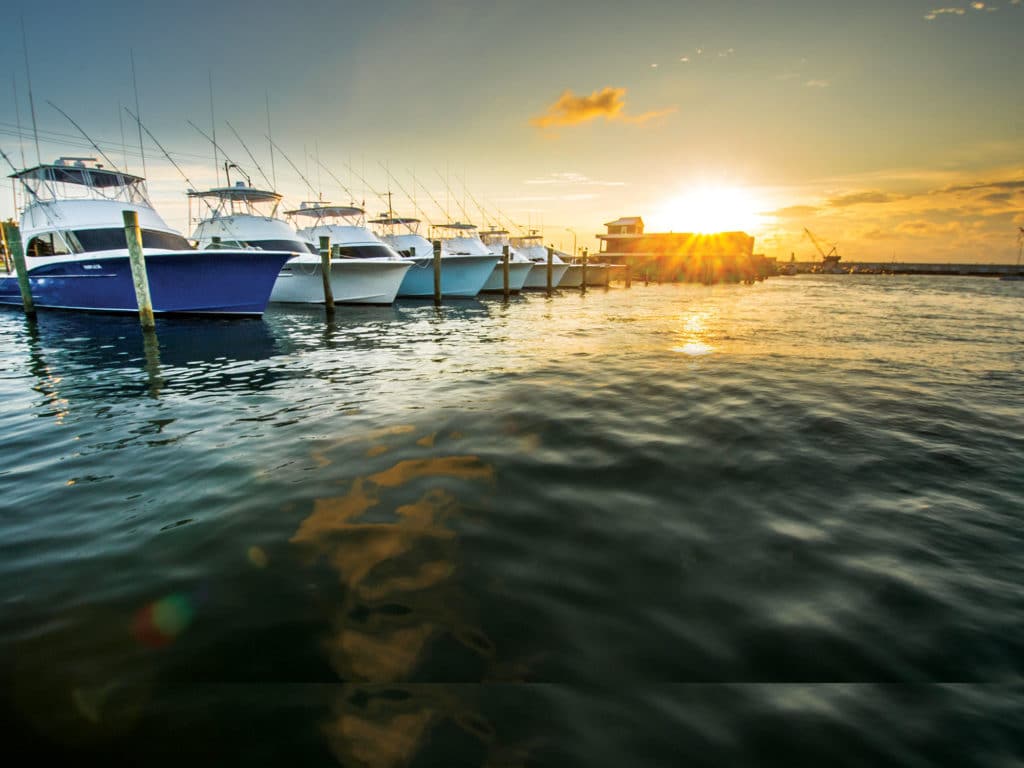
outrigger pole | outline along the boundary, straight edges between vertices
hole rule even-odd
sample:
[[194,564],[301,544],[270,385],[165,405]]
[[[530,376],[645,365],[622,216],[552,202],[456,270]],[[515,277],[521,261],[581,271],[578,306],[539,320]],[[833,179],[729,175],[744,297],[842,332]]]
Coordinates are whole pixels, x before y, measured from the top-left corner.
[[422,208],[417,203],[415,199],[403,186],[396,176],[393,175],[388,168],[381,163],[379,163],[386,173],[390,180],[394,181],[395,183],[411,202],[414,210],[426,220],[429,226],[433,227],[434,226],[430,218]]
[[75,121],[64,111],[51,101],[47,100],[47,103],[65,117],[79,132],[115,171],[122,172],[118,166],[113,162],[93,139],[84,131],[79,124]]
[[[197,191],[197,188],[181,168],[157,139],[143,124],[139,117],[131,111],[128,107],[124,107],[125,111],[137,122],[140,130],[140,136],[143,130],[159,148],[165,157],[174,167],[186,182],[192,191]],[[205,203],[212,213],[216,213],[216,209],[204,198],[200,198]]]
[[239,134],[231,124],[230,122],[226,121],[227,125],[241,144],[260,173],[266,183],[271,186],[272,191],[274,188],[270,180],[266,175],[262,168],[244,141]]

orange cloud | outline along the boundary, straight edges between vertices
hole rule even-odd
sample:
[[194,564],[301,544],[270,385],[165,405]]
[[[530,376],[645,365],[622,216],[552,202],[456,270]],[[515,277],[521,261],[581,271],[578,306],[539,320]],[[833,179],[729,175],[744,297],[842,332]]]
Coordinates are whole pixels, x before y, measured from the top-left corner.
[[671,108],[647,112],[639,115],[628,115],[624,113],[626,88],[609,87],[593,91],[589,96],[577,96],[569,89],[565,90],[557,100],[549,106],[544,114],[530,119],[530,124],[543,129],[568,126],[584,123],[602,117],[608,121],[619,121],[634,124],[644,123],[649,120],[675,112],[676,108]]

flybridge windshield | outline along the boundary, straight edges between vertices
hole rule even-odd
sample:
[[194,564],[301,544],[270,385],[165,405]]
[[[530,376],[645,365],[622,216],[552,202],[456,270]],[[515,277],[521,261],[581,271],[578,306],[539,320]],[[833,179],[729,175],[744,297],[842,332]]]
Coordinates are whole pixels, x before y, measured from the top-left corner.
[[30,191],[28,202],[83,199],[98,199],[149,205],[144,178],[111,170],[68,166],[40,166],[15,174]]

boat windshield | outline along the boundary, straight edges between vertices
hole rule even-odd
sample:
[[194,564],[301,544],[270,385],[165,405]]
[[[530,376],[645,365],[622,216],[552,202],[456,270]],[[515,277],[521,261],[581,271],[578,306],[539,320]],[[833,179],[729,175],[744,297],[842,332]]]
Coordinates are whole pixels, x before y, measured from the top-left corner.
[[296,240],[278,239],[262,239],[258,240],[241,240],[236,242],[238,246],[244,248],[254,248],[262,250],[287,251],[292,252],[318,254],[317,249],[311,244]]
[[[71,243],[77,252],[88,252],[127,249],[127,242],[124,227],[83,230],[77,230],[69,234]],[[179,251],[193,249],[188,241],[179,234],[143,229],[142,234],[143,247],[147,248]]]
[[353,258],[357,259],[374,258],[394,258],[394,250],[383,244],[368,244],[364,245],[345,245],[337,246],[334,253],[342,258]]

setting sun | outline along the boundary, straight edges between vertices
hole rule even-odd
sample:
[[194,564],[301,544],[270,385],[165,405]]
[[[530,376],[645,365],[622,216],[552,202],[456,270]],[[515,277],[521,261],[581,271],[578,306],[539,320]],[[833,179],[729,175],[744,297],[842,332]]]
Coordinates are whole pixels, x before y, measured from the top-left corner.
[[759,229],[761,223],[758,213],[759,207],[749,192],[741,188],[721,186],[701,186],[666,201],[652,216],[651,229],[708,234],[737,230],[751,233]]

